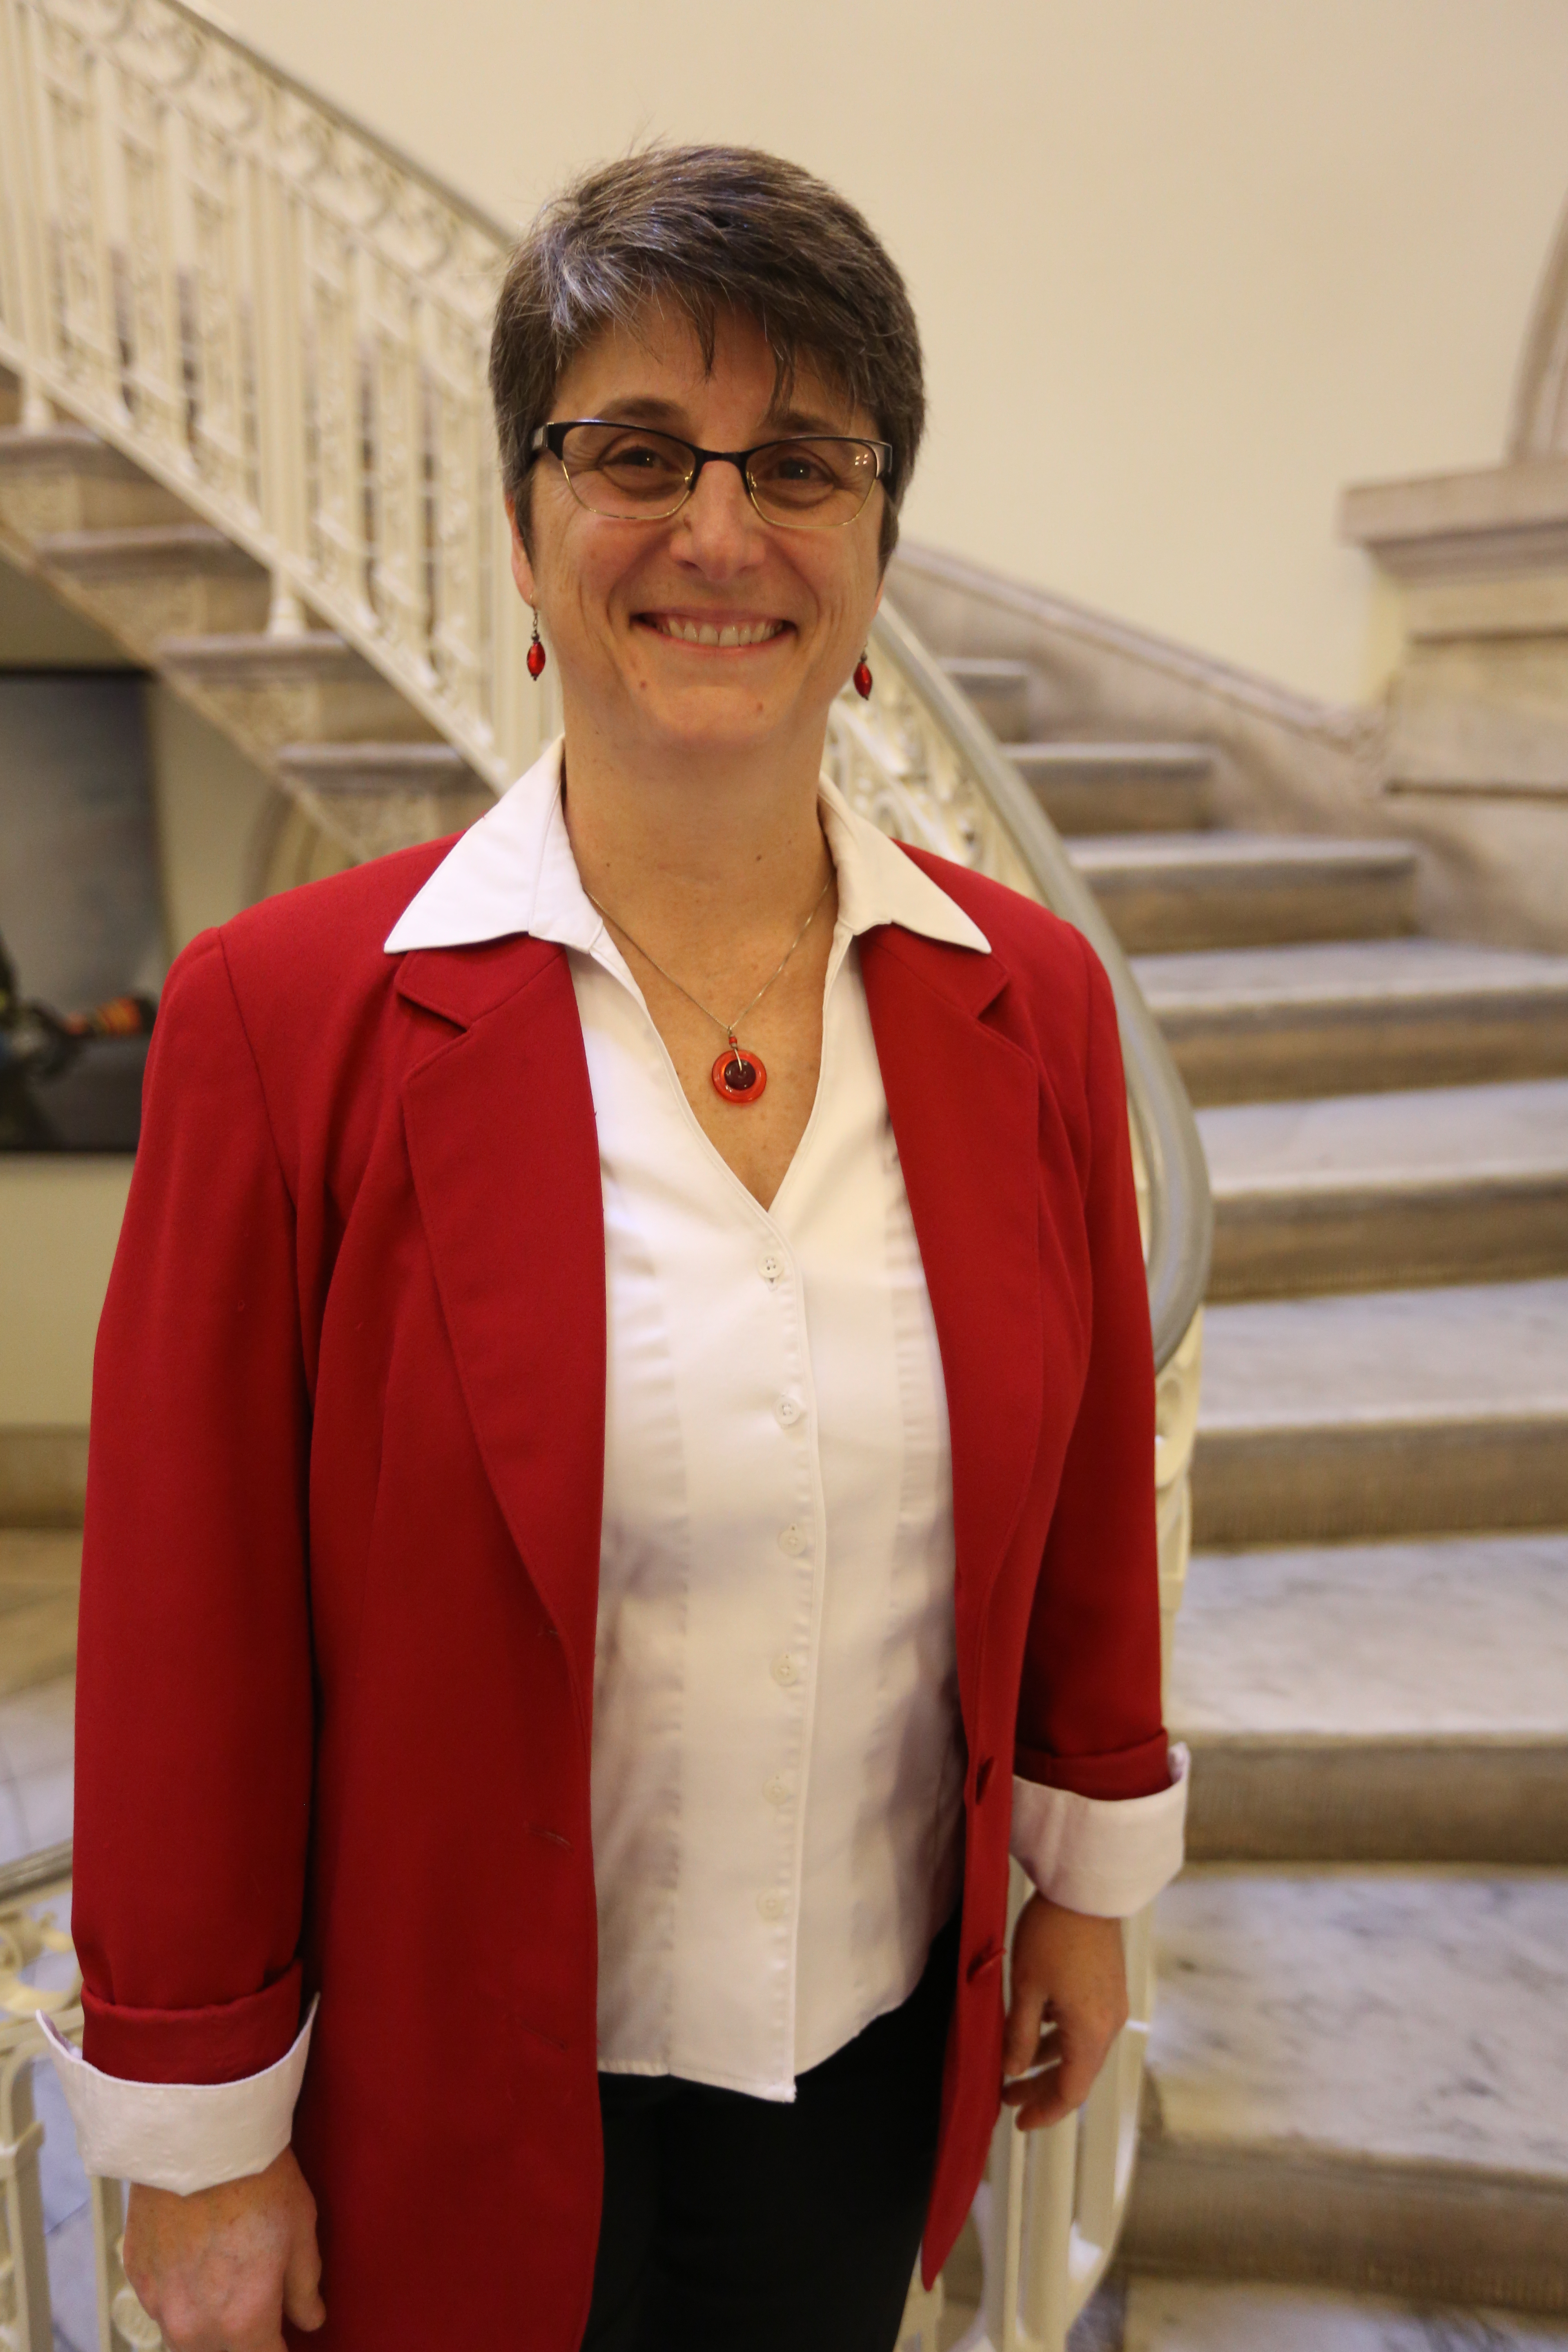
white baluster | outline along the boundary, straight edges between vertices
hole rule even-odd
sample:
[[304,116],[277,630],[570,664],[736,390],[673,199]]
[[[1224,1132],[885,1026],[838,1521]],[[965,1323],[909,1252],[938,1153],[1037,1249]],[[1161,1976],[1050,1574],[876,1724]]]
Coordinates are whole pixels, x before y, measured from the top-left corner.
[[52,2352],[53,2337],[38,2160],[43,2131],[34,2114],[30,2068],[33,2035],[13,2028],[0,2031],[0,2210],[3,2214],[4,2244],[0,2248],[0,2347],[6,2352]]

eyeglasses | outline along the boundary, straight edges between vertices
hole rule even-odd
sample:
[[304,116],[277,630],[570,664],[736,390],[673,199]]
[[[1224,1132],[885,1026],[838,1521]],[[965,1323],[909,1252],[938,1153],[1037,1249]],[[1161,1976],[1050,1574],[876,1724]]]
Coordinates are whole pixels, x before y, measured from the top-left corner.
[[822,530],[845,527],[861,513],[879,480],[889,479],[894,455],[889,442],[842,436],[795,436],[738,451],[710,450],[639,425],[595,420],[570,420],[540,425],[530,437],[530,461],[546,449],[558,458],[574,499],[591,512],[613,519],[650,521],[669,519],[689,498],[706,464],[731,463],[741,472],[752,505],[764,520],[786,529]]

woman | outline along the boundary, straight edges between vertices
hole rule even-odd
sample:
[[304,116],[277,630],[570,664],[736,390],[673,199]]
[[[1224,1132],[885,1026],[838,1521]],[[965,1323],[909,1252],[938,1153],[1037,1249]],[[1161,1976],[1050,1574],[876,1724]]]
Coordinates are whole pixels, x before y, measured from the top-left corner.
[[[86,2059],[61,2063],[91,2164],[134,2179],[125,2259],[174,2352],[272,2352],[312,2328],[341,2352],[520,2342],[533,2351],[890,2347],[918,2247],[932,2275],[963,2223],[1002,2095],[1031,2128],[1080,2102],[1125,2012],[1119,1926],[1177,1866],[1182,1802],[1159,1717],[1150,1344],[1115,1024],[1107,982],[1079,937],[1016,895],[878,835],[820,780],[828,705],[861,661],[923,422],[918,340],[902,281],[861,217],[826,187],[764,154],[701,149],[644,153],[569,189],[518,248],[498,309],[491,368],[518,586],[560,676],[566,735],[472,831],[259,907],[188,950],[164,994],[138,1168],[100,1342],[83,1600],[75,1927],[86,1979]],[[1001,1969],[1009,1840],[1039,1889],[1017,1925],[1005,2042]]]

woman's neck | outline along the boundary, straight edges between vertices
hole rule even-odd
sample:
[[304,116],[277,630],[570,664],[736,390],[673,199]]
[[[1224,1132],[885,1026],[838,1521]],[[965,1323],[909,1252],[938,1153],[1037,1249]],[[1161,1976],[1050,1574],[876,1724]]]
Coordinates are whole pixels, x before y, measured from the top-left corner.
[[796,924],[821,892],[832,866],[816,809],[821,746],[779,758],[688,752],[628,760],[597,739],[592,726],[573,728],[569,716],[563,797],[569,836],[584,887],[621,928],[658,954],[661,944],[713,958]]

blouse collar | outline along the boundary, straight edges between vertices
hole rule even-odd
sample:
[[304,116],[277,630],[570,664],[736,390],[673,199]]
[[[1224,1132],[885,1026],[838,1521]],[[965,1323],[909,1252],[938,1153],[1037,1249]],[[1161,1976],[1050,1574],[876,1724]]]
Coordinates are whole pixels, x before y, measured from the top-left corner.
[[[561,781],[563,738],[557,738],[535,763],[455,845],[405,908],[384,944],[387,953],[471,944],[520,933],[586,951],[594,947],[604,926],[577,874],[562,804]],[[972,919],[879,828],[853,810],[826,775],[819,783],[819,801],[838,884],[838,924],[853,937],[889,922],[927,937],[985,953],[990,943]]]

